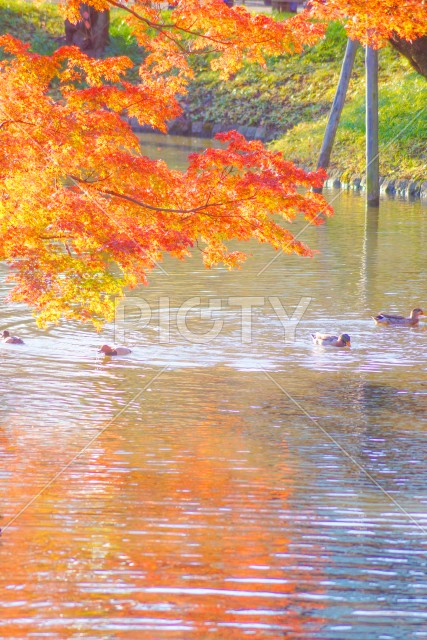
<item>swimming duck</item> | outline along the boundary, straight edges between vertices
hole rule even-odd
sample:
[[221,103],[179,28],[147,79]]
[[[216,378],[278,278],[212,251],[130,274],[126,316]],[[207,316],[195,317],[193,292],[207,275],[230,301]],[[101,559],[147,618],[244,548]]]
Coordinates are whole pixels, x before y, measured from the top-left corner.
[[315,344],[323,346],[344,347],[351,347],[351,342],[349,334],[340,334],[339,336],[317,333],[311,335]]
[[9,331],[6,330],[2,332],[3,343],[14,344],[24,344],[24,341],[20,338],[15,336],[11,336]]
[[411,312],[409,317],[406,317],[398,315],[392,315],[381,313],[375,317],[371,317],[377,325],[390,326],[407,326],[405,327],[417,326],[419,322],[419,318],[421,315],[425,315],[422,309],[418,308],[414,308]]
[[98,352],[98,353],[102,353],[106,356],[126,355],[131,353],[131,349],[124,347],[117,347],[114,349],[108,345],[103,345],[99,351]]

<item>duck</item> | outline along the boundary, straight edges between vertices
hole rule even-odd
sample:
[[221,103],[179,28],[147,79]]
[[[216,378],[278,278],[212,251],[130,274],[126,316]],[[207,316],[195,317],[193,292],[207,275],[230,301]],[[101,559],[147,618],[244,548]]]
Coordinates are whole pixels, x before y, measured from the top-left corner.
[[419,317],[425,314],[422,309],[418,308],[414,308],[408,317],[397,315],[393,315],[381,313],[376,316],[372,318],[377,325],[388,326],[403,326],[408,327],[417,326],[419,322]]
[[2,333],[3,342],[9,344],[24,344],[24,341],[20,338],[15,336],[11,336],[9,331],[5,330]]
[[103,345],[99,351],[98,352],[98,353],[102,353],[106,356],[126,355],[131,353],[131,349],[124,347],[117,347],[113,349],[113,348],[108,345]]
[[316,333],[311,335],[315,344],[323,346],[344,347],[351,347],[351,340],[349,334],[341,334],[338,336],[326,334]]

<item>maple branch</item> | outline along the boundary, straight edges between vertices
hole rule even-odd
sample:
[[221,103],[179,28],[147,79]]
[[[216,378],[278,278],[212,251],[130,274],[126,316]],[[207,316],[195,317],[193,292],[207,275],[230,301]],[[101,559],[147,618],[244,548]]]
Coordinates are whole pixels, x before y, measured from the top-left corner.
[[65,235],[60,235],[58,236],[39,236],[39,239],[44,240],[54,240],[58,239],[59,240],[64,239],[71,240],[75,240],[75,238],[71,236]]
[[94,178],[95,172],[94,170],[89,177],[85,179],[80,179],[74,176],[70,175],[71,178],[76,181],[84,184],[93,185],[97,183],[102,182],[111,178],[112,174],[110,173],[101,178],[101,177],[97,176],[99,177]]
[[[158,207],[151,205],[149,205],[136,199],[114,191],[108,190],[95,190],[101,195],[107,195],[131,202],[143,208],[159,212],[190,214],[182,219],[185,220],[191,216],[201,212],[205,209],[222,206],[226,206],[232,204],[236,204],[241,202],[255,199],[255,196],[239,200],[233,200],[216,203],[205,204],[189,209],[175,209],[162,207]],[[206,213],[203,215],[211,215]]]
[[9,124],[27,124],[31,126],[35,126],[34,123],[18,120],[17,121],[11,120],[5,120],[7,121],[3,121],[0,125],[0,129],[4,128],[2,127]]
[[73,257],[67,242],[64,243],[64,244],[67,252],[70,257],[73,258]]
[[205,251],[205,250],[200,248],[199,243],[197,238],[195,241],[196,248],[202,253],[206,252]]
[[[222,183],[223,179],[224,178],[227,171],[227,167],[225,167],[222,171],[220,175],[217,183],[215,186],[217,186]],[[206,202],[206,205],[209,205],[210,200],[213,190],[214,190],[214,186],[213,184],[211,188],[209,191]]]
[[158,31],[170,39],[182,49],[186,53],[192,53],[187,51],[186,51],[184,47],[167,33],[162,29],[174,29],[190,35],[203,38],[221,45],[233,45],[233,42],[229,41],[222,41],[216,38],[207,35],[202,32],[194,31],[180,26],[175,23],[156,23],[142,16],[132,9],[114,0],[108,0],[108,3],[116,7],[124,10],[131,14],[139,20],[143,22],[148,26]]
[[163,31],[164,28],[175,28],[180,29],[174,25],[160,24],[150,21],[149,19],[145,18],[132,9],[123,5],[119,2],[115,2],[114,0],[108,0],[109,4],[122,9],[135,16],[139,20],[143,22],[148,26],[153,28],[159,33],[163,35],[170,40],[181,49],[184,53],[188,53],[184,46],[174,38],[170,36],[167,32]]
[[[160,207],[150,205],[125,194],[121,194],[115,191],[104,189],[103,190],[95,189],[98,194],[102,196],[109,196],[128,201],[142,208],[158,212],[190,214],[182,220],[186,220],[191,215],[202,212],[204,209],[222,206],[225,206],[255,199],[255,195],[239,200],[233,200],[216,203],[208,203],[189,209],[179,209]],[[76,182],[80,183],[93,185],[94,183],[79,178],[70,174],[69,177]]]

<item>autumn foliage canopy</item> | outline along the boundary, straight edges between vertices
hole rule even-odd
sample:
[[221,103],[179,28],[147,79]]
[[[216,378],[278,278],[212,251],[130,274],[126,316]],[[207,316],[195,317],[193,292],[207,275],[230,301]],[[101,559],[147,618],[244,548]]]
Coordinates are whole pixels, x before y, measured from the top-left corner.
[[315,19],[325,21],[337,20],[343,22],[350,38],[359,40],[362,44],[377,47],[383,46],[391,37],[397,37],[411,41],[421,37],[427,34],[427,3],[423,0],[310,0],[309,6],[306,13]]
[[[170,12],[160,12],[159,5],[148,0],[93,0],[89,3],[99,10],[121,7],[138,41],[147,54],[139,70],[139,83],[130,83],[126,76],[133,63],[126,57],[92,60],[73,47],[62,47],[51,56],[34,55],[26,45],[8,35],[0,38],[6,57],[0,65],[0,260],[10,265],[10,278],[15,282],[9,299],[32,305],[42,325],[62,317],[97,322],[113,317],[115,297],[145,281],[166,252],[180,259],[199,249],[208,268],[221,263],[230,268],[239,264],[246,256],[228,248],[229,241],[256,239],[282,251],[310,255],[311,251],[282,224],[301,214],[309,223],[320,224],[331,211],[321,196],[310,191],[321,185],[325,176],[322,172],[306,173],[257,141],[251,143],[235,132],[218,135],[222,147],[191,155],[187,172],[172,170],[164,162],[149,160],[123,116],[136,118],[139,123],[166,132],[168,121],[181,113],[177,95],[184,93],[193,73],[188,57],[209,53],[212,65],[224,78],[236,71],[244,60],[264,64],[266,56],[300,52],[323,35],[327,19],[345,16],[354,26],[361,15],[357,0],[344,2],[315,0],[305,13],[283,21],[248,13],[244,7],[229,8],[220,0],[180,0]],[[393,24],[380,17],[381,5],[386,14],[393,3],[377,0],[369,5],[378,7],[377,38],[386,37]],[[425,9],[419,2],[394,3],[419,5],[411,36],[419,34]],[[77,21],[79,6],[77,0],[64,3],[64,16]],[[358,38],[362,31],[350,26]]]

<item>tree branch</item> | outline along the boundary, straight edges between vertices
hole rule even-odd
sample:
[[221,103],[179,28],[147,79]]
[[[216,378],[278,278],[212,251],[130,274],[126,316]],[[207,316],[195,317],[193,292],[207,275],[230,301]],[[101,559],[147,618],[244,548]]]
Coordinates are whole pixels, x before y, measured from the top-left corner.
[[[232,200],[221,202],[208,203],[188,209],[179,209],[154,206],[127,195],[112,190],[102,189],[95,189],[96,193],[104,197],[107,196],[113,197],[127,201],[145,209],[158,212],[184,214],[190,214],[183,218],[184,221],[190,215],[203,212],[205,209],[214,207],[227,206],[231,204],[238,204],[245,201],[255,200],[255,195],[239,200]],[[70,178],[78,183],[88,184],[92,185],[95,184],[69,174]]]
[[[191,215],[198,213],[202,213],[205,209],[210,208],[230,205],[231,204],[237,204],[241,202],[255,199],[255,195],[241,200],[233,200],[221,202],[208,203],[189,209],[177,209],[152,206],[154,205],[149,205],[129,196],[109,190],[96,190],[100,195],[104,194],[131,202],[143,208],[159,212],[190,214],[183,218],[184,221]],[[209,215],[208,213],[203,215]]]
[[9,124],[27,124],[31,126],[35,126],[33,123],[19,120],[16,121],[12,120],[5,120],[7,121],[3,121],[0,125],[0,129]]
[[170,39],[183,50],[188,53],[182,45],[172,38],[163,29],[173,29],[193,36],[200,37],[224,46],[229,46],[235,43],[228,41],[221,41],[221,40],[205,34],[203,32],[193,31],[180,26],[175,23],[157,23],[153,22],[147,18],[145,18],[132,9],[114,0],[108,0],[109,4],[126,11],[131,14],[139,20],[143,22],[148,26],[158,31]]

